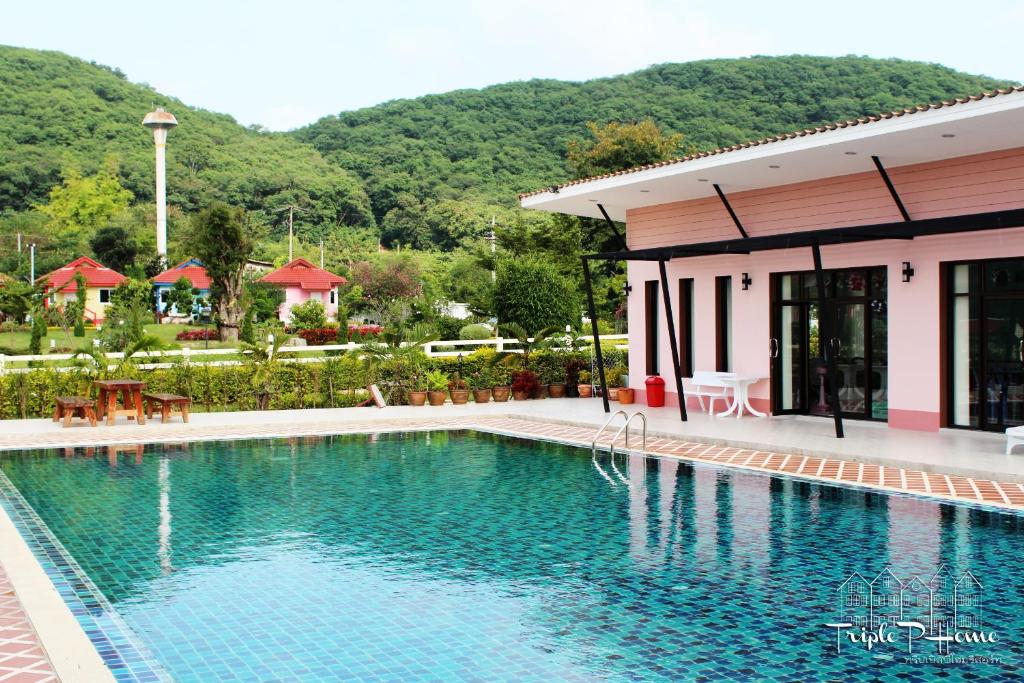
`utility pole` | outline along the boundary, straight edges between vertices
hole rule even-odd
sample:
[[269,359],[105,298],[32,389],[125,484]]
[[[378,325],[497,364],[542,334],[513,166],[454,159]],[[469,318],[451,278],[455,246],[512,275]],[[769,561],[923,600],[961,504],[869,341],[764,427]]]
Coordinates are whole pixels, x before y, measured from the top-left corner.
[[35,243],[30,243],[30,284],[34,285],[35,283]]
[[290,262],[294,259],[293,252],[293,241],[294,237],[293,220],[294,212],[297,211],[302,212],[302,209],[296,206],[290,204],[275,211],[281,211],[288,210],[288,230],[289,234],[288,243],[288,261]]
[[19,231],[19,233],[17,233],[17,250],[19,255],[19,259],[20,261],[20,256],[22,252],[22,235]]
[[492,284],[496,282],[496,235],[495,231],[496,221],[496,217],[492,215],[491,228],[486,238],[490,243],[490,247],[492,259],[491,278]]
[[322,237],[320,240],[320,268],[323,269],[324,267],[324,243]]

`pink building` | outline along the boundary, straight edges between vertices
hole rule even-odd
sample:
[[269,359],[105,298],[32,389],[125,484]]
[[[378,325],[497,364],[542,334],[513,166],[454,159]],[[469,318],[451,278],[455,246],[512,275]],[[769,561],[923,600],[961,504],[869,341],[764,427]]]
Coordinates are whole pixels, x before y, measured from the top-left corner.
[[316,266],[304,259],[298,258],[262,277],[259,281],[273,284],[284,289],[286,297],[279,310],[279,318],[287,324],[290,320],[290,312],[292,307],[312,299],[324,303],[328,317],[334,318],[337,313],[338,287],[346,283],[346,279]]
[[774,414],[810,414],[841,418],[886,421],[890,427],[930,430],[946,427],[993,430],[1024,424],[1024,88],[1015,89],[853,120],[570,183],[521,196],[523,207],[626,222],[624,245],[615,252],[587,257],[628,260],[631,383],[642,399],[646,375],[663,374],[669,389],[668,401],[678,406],[673,354],[685,388],[694,371],[727,371],[758,379],[750,391],[752,407]]

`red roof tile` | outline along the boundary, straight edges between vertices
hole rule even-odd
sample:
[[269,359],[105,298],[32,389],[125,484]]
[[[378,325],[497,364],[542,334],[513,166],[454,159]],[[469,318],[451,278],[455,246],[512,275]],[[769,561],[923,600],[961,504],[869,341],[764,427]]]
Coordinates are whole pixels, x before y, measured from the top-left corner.
[[180,278],[185,277],[190,281],[193,287],[202,290],[209,290],[211,285],[211,280],[205,269],[197,259],[189,259],[155,276],[152,281],[156,284],[174,285]]
[[66,292],[75,292],[77,287],[74,277],[76,272],[81,272],[85,280],[87,287],[115,287],[127,277],[105,266],[90,258],[83,256],[56,270],[45,276],[47,290],[61,289]]
[[742,143],[669,160],[638,166],[604,174],[567,181],[561,184],[519,194],[519,200],[529,197],[597,180],[634,173],[655,168],[673,165],[693,160],[811,135],[880,121],[963,104],[975,101],[1016,93],[1024,93],[1024,86],[1017,86],[1005,89],[999,89],[977,95],[949,100],[847,120]]
[[348,281],[344,278],[317,267],[305,259],[298,258],[261,278],[260,281],[283,286],[293,286],[309,291],[327,291]]

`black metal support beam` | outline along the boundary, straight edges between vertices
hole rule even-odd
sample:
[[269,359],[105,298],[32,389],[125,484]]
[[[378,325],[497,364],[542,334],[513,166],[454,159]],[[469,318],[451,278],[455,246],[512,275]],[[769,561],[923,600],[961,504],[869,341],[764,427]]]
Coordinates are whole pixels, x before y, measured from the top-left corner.
[[588,257],[583,257],[582,262],[589,317],[590,316],[594,347],[604,409],[604,413],[610,413],[610,408],[603,359],[600,342],[596,309],[593,293],[589,262]]
[[629,250],[624,236],[620,233],[614,221],[612,220],[602,204],[598,203],[597,205],[607,223],[617,237],[623,251],[627,251]]
[[836,339],[833,331],[835,327],[832,310],[828,303],[828,296],[826,290],[820,249],[820,245],[814,243],[812,247],[819,313],[819,351],[822,357],[826,362],[836,437],[844,439],[844,433],[839,396],[836,356]]
[[687,421],[686,400],[683,390],[680,368],[680,359],[675,327],[673,310],[669,288],[665,261],[659,261],[660,276],[664,306],[672,356],[674,378],[679,404],[680,417],[681,421]]
[[1024,227],[1024,208],[1008,210],[866,225],[833,228],[722,240],[692,244],[682,244],[589,255],[594,259],[617,260],[653,261],[695,257],[717,254],[731,254],[797,248],[808,248],[815,244],[822,246],[848,244],[878,240],[894,240],[951,234],[966,234],[993,230]]
[[873,161],[900,213],[904,221],[910,221],[912,220],[883,165],[878,156],[871,156]]
[[735,212],[723,191],[716,182],[713,186],[717,194],[730,216],[742,237],[745,239],[749,237],[742,224],[738,216]]

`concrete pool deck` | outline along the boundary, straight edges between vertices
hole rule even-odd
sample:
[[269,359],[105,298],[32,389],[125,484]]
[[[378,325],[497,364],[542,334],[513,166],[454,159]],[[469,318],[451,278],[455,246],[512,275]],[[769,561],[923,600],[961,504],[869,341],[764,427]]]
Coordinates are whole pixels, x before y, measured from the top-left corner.
[[[777,417],[717,418],[694,412],[687,423],[680,422],[677,408],[655,409],[633,404],[622,409],[644,412],[648,420],[647,454],[834,483],[901,492],[1004,509],[1024,510],[1024,455],[1005,456],[1003,435],[953,430],[918,432],[890,429],[881,424],[846,422],[847,438],[839,441],[832,434],[832,422],[821,418]],[[153,420],[142,426],[122,419],[113,427],[78,424],[66,429],[48,419],[0,422],[0,450],[63,448],[67,456],[81,455],[107,458],[113,466],[129,465],[132,457],[142,457],[142,444],[194,441],[465,428],[588,446],[597,428],[607,419],[599,400],[551,399],[537,401],[416,407],[360,408],[226,413],[194,413],[188,425],[176,419],[166,425]],[[80,627],[0,507],[0,682],[108,680],[97,676],[96,663],[103,664]],[[640,446],[637,428],[632,447]]]

